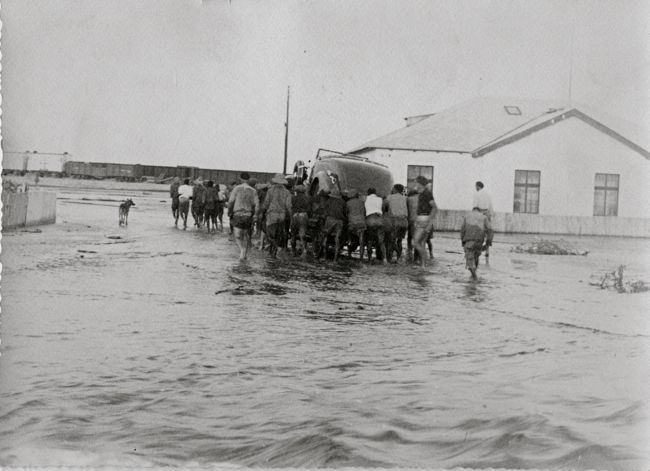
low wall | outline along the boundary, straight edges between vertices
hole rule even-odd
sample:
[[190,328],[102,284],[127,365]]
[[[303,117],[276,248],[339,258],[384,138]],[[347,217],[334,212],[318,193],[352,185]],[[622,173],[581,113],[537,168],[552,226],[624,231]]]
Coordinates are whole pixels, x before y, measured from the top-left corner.
[[26,226],[56,223],[56,193],[43,191],[27,191],[29,192],[18,193],[2,192],[2,225],[3,229]]
[[[492,216],[491,222],[494,231],[504,233],[527,233],[550,234],[579,235],[617,236],[644,237],[650,237],[650,219],[609,217],[559,216],[513,213],[497,213]],[[436,216],[435,230],[444,231],[459,231],[467,211],[447,210],[439,210]]]

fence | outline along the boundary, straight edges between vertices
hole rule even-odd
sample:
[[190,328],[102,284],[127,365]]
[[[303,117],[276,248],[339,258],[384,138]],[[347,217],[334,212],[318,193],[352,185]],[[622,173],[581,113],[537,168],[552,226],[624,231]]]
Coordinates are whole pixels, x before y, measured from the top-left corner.
[[3,204],[2,211],[2,224],[3,230],[16,227],[56,223],[56,193],[41,191],[30,191],[21,193],[2,192],[2,199]]

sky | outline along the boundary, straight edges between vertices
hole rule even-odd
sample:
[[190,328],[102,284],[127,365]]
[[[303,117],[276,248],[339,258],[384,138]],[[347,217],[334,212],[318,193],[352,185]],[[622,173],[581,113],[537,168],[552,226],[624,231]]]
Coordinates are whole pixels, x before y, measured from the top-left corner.
[[283,168],[287,86],[291,89],[288,152],[288,167],[298,160],[312,160],[319,148],[346,151],[405,125],[403,117],[436,112],[479,96],[504,96],[585,103],[650,130],[650,2],[617,0],[339,0],[3,0],[0,12],[2,23],[2,149],[7,152],[36,151],[71,154],[71,160],[171,165],[277,172]]

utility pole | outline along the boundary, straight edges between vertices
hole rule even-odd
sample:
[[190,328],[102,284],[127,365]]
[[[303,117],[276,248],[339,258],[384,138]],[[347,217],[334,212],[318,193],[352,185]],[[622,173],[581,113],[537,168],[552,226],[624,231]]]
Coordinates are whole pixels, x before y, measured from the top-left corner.
[[570,61],[569,76],[569,90],[568,88],[569,101],[571,104],[572,96],[572,87],[573,65],[573,46],[574,34],[572,30],[571,41]]
[[287,98],[286,116],[285,125],[285,134],[284,153],[284,157],[283,174],[287,174],[287,167],[288,145],[289,119],[289,110],[290,90],[290,86],[288,87]]

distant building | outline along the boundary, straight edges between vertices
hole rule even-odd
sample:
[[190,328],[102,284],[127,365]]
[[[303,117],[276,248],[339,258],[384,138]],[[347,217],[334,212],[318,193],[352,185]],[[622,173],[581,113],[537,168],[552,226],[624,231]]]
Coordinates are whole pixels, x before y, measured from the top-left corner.
[[406,126],[355,148],[351,152],[386,165],[391,169],[396,181],[410,185],[419,174],[432,179],[435,198],[442,211],[439,222],[439,229],[456,230],[463,212],[470,209],[475,181],[481,180],[492,197],[496,229],[507,232],[524,232],[650,236],[650,156],[648,138],[633,124],[606,116],[582,105],[570,104],[554,105],[538,101],[517,99],[479,98],[439,113],[406,118]]

